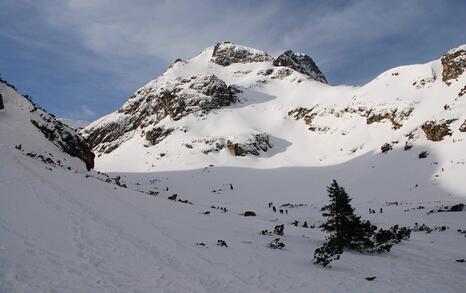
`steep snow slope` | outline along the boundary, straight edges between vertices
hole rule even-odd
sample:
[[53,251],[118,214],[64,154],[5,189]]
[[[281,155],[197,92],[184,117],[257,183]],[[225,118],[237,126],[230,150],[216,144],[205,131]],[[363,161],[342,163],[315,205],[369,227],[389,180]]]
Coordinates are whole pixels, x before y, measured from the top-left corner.
[[[80,160],[65,154],[29,123],[29,102],[9,89],[2,88],[2,96],[6,97],[6,109],[0,112],[0,292],[310,292],[462,292],[465,286],[466,266],[454,260],[464,258],[464,236],[455,230],[465,228],[466,212],[426,214],[426,210],[463,201],[455,192],[446,197],[447,190],[430,181],[437,159],[435,153],[422,160],[417,159],[418,147],[409,152],[394,150],[386,155],[366,154],[342,164],[325,167],[295,167],[268,169],[206,167],[196,170],[148,173],[120,174],[128,188],[103,182],[103,173],[87,172]],[[396,224],[413,226],[414,222],[435,226],[449,226],[445,232],[414,232],[410,240],[394,247],[390,253],[383,255],[365,255],[347,252],[330,270],[311,264],[312,252],[323,243],[325,235],[316,228],[302,228],[304,221],[313,226],[322,223],[319,207],[326,203],[325,188],[332,178],[338,178],[352,196],[357,212],[381,227]],[[278,236],[260,235],[263,229],[273,230],[276,224],[285,224],[285,235],[279,238],[286,244],[284,251],[271,249],[266,245]],[[19,143],[29,151],[49,153],[70,165],[70,169],[28,156],[14,147]],[[273,212],[266,204],[271,201],[286,213]],[[247,210],[256,211],[257,217],[241,216]],[[368,214],[368,208],[378,210],[383,207],[383,213]],[[218,240],[225,240],[228,247],[216,246]],[[369,282],[363,278],[376,275],[376,281]],[[175,192],[179,201],[167,200]],[[387,205],[386,201],[399,201],[397,205]],[[298,220],[298,228],[290,224]]]
[[69,167],[78,170],[83,169],[83,162],[88,169],[94,168],[94,155],[91,151],[89,146],[76,131],[66,125],[55,119],[53,115],[48,113],[30,101],[27,96],[23,96],[17,93],[15,88],[0,80],[0,95],[2,96],[5,108],[0,113],[0,146],[4,147],[13,152],[18,152],[31,157],[42,160],[47,160],[52,164],[63,167]]

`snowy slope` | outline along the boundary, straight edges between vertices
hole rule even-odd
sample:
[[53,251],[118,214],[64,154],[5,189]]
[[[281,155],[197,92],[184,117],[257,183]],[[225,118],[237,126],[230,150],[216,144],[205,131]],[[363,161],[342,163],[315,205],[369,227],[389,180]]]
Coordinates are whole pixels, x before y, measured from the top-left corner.
[[[439,156],[438,168],[446,170],[449,179],[465,172],[464,166],[458,162],[464,162],[465,134],[459,130],[466,119],[466,100],[461,94],[465,92],[466,73],[446,81],[441,78],[445,67],[439,59],[426,64],[403,66],[389,70],[362,87],[330,86],[292,69],[274,65],[270,56],[261,51],[240,46],[240,50],[252,50],[249,54],[229,56],[228,67],[215,63],[214,47],[208,48],[199,55],[186,61],[177,61],[164,74],[140,89],[117,111],[92,123],[82,132],[97,152],[96,164],[98,169],[108,171],[132,171],[141,172],[163,170],[195,169],[210,165],[273,168],[295,166],[326,166],[346,162],[360,156],[380,153],[383,145],[387,143],[395,150],[413,146],[429,148]],[[426,134],[442,132],[442,124],[448,134],[435,141]],[[464,54],[450,62],[464,69]],[[465,52],[463,46],[445,55],[450,57],[457,51]],[[236,44],[221,45],[236,48]],[[256,56],[252,60],[243,56]]]
[[5,108],[1,110],[0,119],[1,123],[0,134],[1,139],[0,146],[11,152],[19,152],[26,156],[33,157],[41,160],[45,160],[49,159],[51,164],[65,168],[68,167],[78,170],[82,169],[84,165],[89,169],[94,167],[94,155],[91,151],[89,146],[75,130],[57,120],[54,115],[48,113],[29,100],[27,96],[23,96],[18,93],[15,88],[0,80],[0,94],[3,100]]
[[[298,292],[463,292],[466,267],[454,260],[464,257],[464,237],[455,230],[464,227],[465,213],[443,213],[428,215],[422,210],[402,211],[422,204],[429,208],[438,204],[431,201],[437,190],[428,186],[417,192],[413,192],[402,207],[379,205],[377,198],[389,195],[382,188],[375,198],[356,192],[355,188],[349,188],[349,192],[355,195],[357,211],[378,225],[425,223],[429,225],[449,225],[446,232],[414,233],[411,240],[395,247],[387,255],[363,255],[348,252],[328,270],[311,264],[312,252],[322,243],[324,236],[319,230],[291,226],[290,222],[297,220],[315,224],[320,223],[319,208],[324,201],[324,185],[330,176],[348,175],[351,168],[360,167],[356,164],[342,169],[283,169],[267,172],[250,169],[236,169],[187,171],[176,174],[164,173],[138,175],[136,180],[148,185],[149,179],[156,180],[157,186],[166,185],[179,193],[179,197],[193,201],[193,205],[168,201],[164,193],[156,197],[118,187],[69,171],[58,169],[47,171],[42,163],[1,148],[0,231],[0,292]],[[285,236],[280,237],[286,244],[285,250],[272,250],[265,245],[276,237],[259,235],[260,230],[271,229],[278,223],[286,223]],[[265,205],[270,199],[277,205],[284,203],[308,203],[307,207],[289,208],[287,216],[274,213]],[[374,186],[363,181],[347,181],[343,184],[369,190]],[[234,189],[213,194],[208,190],[222,188],[232,181]],[[384,214],[367,215],[367,207],[376,208],[384,207]],[[254,210],[258,217],[244,217],[239,214],[247,210]],[[228,207],[226,213],[210,208],[210,204]],[[293,190],[284,187],[283,177],[292,179],[285,184],[294,184]],[[218,239],[226,240],[228,247],[216,246]],[[377,275],[376,281],[368,282],[363,278]],[[423,200],[426,189],[430,191],[428,200]],[[166,182],[165,177],[170,177],[173,182]],[[195,244],[204,242],[207,247]]]
[[[431,161],[418,160],[396,176],[384,178],[402,162],[412,159],[412,152],[401,152],[389,156],[364,157],[347,164],[324,168],[283,168],[268,170],[211,167],[192,171],[164,172],[124,175],[125,181],[136,182],[127,189],[96,180],[97,173],[85,173],[54,167],[24,155],[13,148],[16,141],[5,140],[13,132],[20,134],[28,130],[27,124],[13,130],[2,123],[0,212],[0,292],[245,292],[375,292],[461,292],[465,285],[464,276],[466,268],[453,260],[464,257],[464,237],[455,230],[464,227],[465,213],[439,213],[428,215],[415,207],[422,205],[429,209],[441,204],[457,203],[459,198],[455,196],[444,198],[442,190],[430,183]],[[372,256],[348,253],[329,270],[311,264],[312,252],[322,243],[324,236],[320,230],[291,226],[293,220],[317,225],[321,222],[319,207],[326,202],[324,185],[333,177],[344,178],[342,182],[352,195],[358,212],[378,225],[425,223],[430,226],[449,225],[446,232],[414,233],[411,240],[396,247],[389,254]],[[272,250],[265,245],[276,237],[259,235],[260,231],[285,223],[285,236],[280,237],[286,244],[285,250]],[[289,203],[306,205],[297,208],[286,207],[288,214],[275,213],[265,205],[270,200],[276,205]],[[410,174],[410,184],[419,183],[419,188],[393,184]],[[166,200],[175,191],[179,198],[191,201],[193,205]],[[160,190],[156,198],[130,189]],[[385,206],[386,199],[402,201],[402,206]],[[38,147],[44,147],[58,155],[52,144],[43,141]],[[366,210],[384,208],[384,214],[369,215]],[[241,212],[254,210],[258,217],[242,217]],[[216,246],[218,239],[226,240],[228,247]],[[363,278],[377,275],[376,281],[368,282]],[[227,207],[226,213],[210,206]],[[17,117],[9,116],[9,121],[18,123]],[[378,172],[369,166],[373,164]]]
[[[459,94],[465,85],[465,74],[450,70],[445,84],[441,61],[391,69],[363,87],[330,86],[294,70],[287,76],[277,73],[290,68],[275,67],[264,52],[241,47],[233,56],[249,57],[248,62],[222,66],[210,61],[214,47],[190,60],[177,62],[161,77],[142,88],[118,111],[91,124],[84,132],[89,138],[96,128],[95,139],[108,139],[97,146],[96,169],[121,171],[110,176],[94,171],[87,171],[82,161],[65,153],[31,123],[31,117],[37,119],[32,103],[0,83],[0,90],[6,107],[0,114],[0,292],[464,292],[466,265],[455,260],[465,259],[466,238],[457,229],[466,230],[466,212],[427,213],[432,209],[466,202],[464,135],[459,129],[465,114],[464,96]],[[372,256],[347,251],[330,269],[311,264],[312,254],[323,242],[326,235],[317,228],[322,222],[320,207],[327,203],[325,186],[335,178],[346,188],[359,215],[380,227],[398,224],[412,227],[416,222],[433,228],[445,226],[445,231],[413,232],[410,240],[394,247],[390,253]],[[285,224],[285,235],[279,237],[286,245],[284,250],[273,250],[266,245],[278,236],[260,235],[261,230],[272,230],[276,224]],[[421,128],[425,121],[458,119],[449,124],[452,133],[434,142],[445,128]],[[61,165],[26,155],[29,151],[60,161]],[[396,140],[391,150],[382,155],[380,146]],[[255,211],[256,217],[243,217],[244,211]],[[225,240],[229,247],[216,246],[218,240]],[[423,150],[429,153],[426,158],[418,159]],[[279,211],[267,208],[270,201]],[[377,276],[373,282],[365,280],[370,276]],[[177,201],[167,200],[177,193]],[[305,221],[312,228],[301,227]],[[406,140],[411,149],[404,150]],[[160,100],[147,97],[166,97]]]

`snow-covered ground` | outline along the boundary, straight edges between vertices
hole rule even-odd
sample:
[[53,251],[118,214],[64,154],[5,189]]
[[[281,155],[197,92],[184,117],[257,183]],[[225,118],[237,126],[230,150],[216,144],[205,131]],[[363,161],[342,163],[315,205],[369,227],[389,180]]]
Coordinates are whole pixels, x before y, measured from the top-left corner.
[[[177,121],[164,120],[160,122],[189,130],[168,137],[156,146],[144,147],[144,138],[137,133],[115,150],[96,159],[97,169],[111,171],[110,177],[120,176],[119,184],[97,171],[88,172],[80,160],[70,156],[48,140],[30,122],[31,103],[0,82],[5,108],[0,113],[0,292],[463,292],[466,287],[466,264],[455,260],[466,259],[466,238],[457,229],[466,230],[466,212],[428,213],[432,208],[466,202],[464,134],[456,130],[465,118],[465,101],[457,96],[466,79],[464,73],[457,83],[447,86],[437,79],[428,90],[412,88],[412,79],[439,69],[439,62],[392,69],[362,88],[328,86],[311,80],[281,87],[291,80],[280,80],[258,88],[243,88],[243,103],[216,110],[201,118],[191,115]],[[433,227],[447,226],[446,231],[413,232],[410,240],[394,246],[389,253],[370,255],[346,251],[329,269],[312,264],[313,251],[323,243],[325,235],[317,226],[323,222],[319,209],[327,202],[326,187],[335,178],[349,193],[357,213],[380,227],[398,224],[412,227],[415,222]],[[225,149],[205,155],[197,148],[182,148],[180,144],[208,136],[242,136],[249,131],[270,133],[273,148],[259,156],[234,157]],[[325,114],[325,108],[344,109],[349,105],[387,108],[387,103],[400,109],[416,105],[413,114],[395,131],[387,121],[367,125],[365,118],[345,112],[343,120],[333,114]],[[416,130],[411,149],[404,151],[405,134],[416,129],[427,119],[458,118],[451,125],[452,135],[439,142],[428,141],[420,129]],[[286,113],[294,107],[316,106],[320,108],[314,122],[330,128],[329,132],[311,132],[302,120],[291,119]],[[398,77],[411,74],[404,82],[392,84],[399,92],[380,89],[387,79]],[[284,237],[261,235],[262,230],[272,230],[278,224],[285,224]],[[267,244],[277,237],[287,245],[282,250],[268,248]],[[380,149],[381,143],[399,140],[392,150],[382,155]],[[30,151],[62,163],[53,164],[28,156]],[[255,211],[256,217],[243,217],[244,211]],[[217,246],[217,240],[224,240],[229,247]],[[421,160],[418,156],[423,150],[430,154]],[[229,84],[228,75],[215,72]],[[277,213],[267,206],[270,201],[277,209]],[[176,202],[167,199],[177,193]],[[451,106],[448,112],[442,107],[447,103]],[[373,282],[365,280],[371,276],[377,277]],[[302,228],[304,221],[313,228]],[[241,70],[252,64],[240,64]],[[352,147],[364,145],[353,152]],[[165,157],[155,156],[166,151]],[[334,103],[341,96],[341,104]],[[353,101],[354,92],[359,98]],[[297,220],[297,227],[290,224]]]
[[[465,284],[466,266],[454,260],[465,257],[465,238],[456,229],[465,229],[466,212],[426,214],[426,210],[403,211],[423,205],[428,209],[438,205],[456,203],[465,199],[446,195],[426,179],[433,167],[423,161],[426,171],[410,184],[419,183],[418,188],[393,182],[405,176],[401,174],[385,181],[377,178],[391,167],[393,161],[387,158],[375,163],[375,170],[365,165],[369,157],[353,163],[321,170],[317,168],[289,168],[266,170],[231,168],[211,168],[189,171],[127,175],[136,184],[130,188],[169,187],[156,197],[96,180],[83,174],[56,168],[49,171],[43,163],[23,156],[8,146],[2,145],[0,216],[0,292],[274,292],[463,292]],[[317,229],[295,227],[289,224],[294,220],[307,221],[309,225],[321,223],[319,207],[325,203],[325,186],[331,178],[338,178],[352,196],[358,213],[378,225],[425,223],[430,226],[449,226],[446,232],[414,232],[410,240],[394,247],[390,253],[382,255],[367,255],[345,252],[341,260],[328,269],[311,264],[313,251],[322,243],[325,235]],[[263,229],[271,230],[279,223],[285,223],[285,250],[272,250],[265,245],[276,237],[259,235]],[[270,200],[277,206],[287,203],[308,205],[296,208],[287,208],[288,214],[275,213],[266,205]],[[178,198],[192,201],[192,205],[166,200],[172,192],[178,193]],[[385,206],[386,199],[401,201],[402,206]],[[255,211],[258,217],[244,217],[240,214],[247,210]],[[381,206],[384,213],[368,214],[368,207],[378,211]],[[227,241],[228,247],[216,246],[219,239]],[[224,213],[210,205],[225,207],[229,210]],[[369,276],[376,276],[377,280],[371,282],[364,280]],[[202,242],[208,246],[195,245]]]

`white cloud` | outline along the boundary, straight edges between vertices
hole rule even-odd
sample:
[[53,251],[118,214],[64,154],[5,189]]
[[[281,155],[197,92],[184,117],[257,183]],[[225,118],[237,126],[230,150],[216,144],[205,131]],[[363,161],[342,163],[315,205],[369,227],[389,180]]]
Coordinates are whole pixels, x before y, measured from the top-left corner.
[[172,61],[178,57],[190,57],[206,47],[219,41],[229,39],[239,42],[249,42],[259,45],[264,38],[263,31],[267,29],[266,24],[278,13],[279,6],[272,2],[257,6],[228,4],[228,2],[212,1],[82,1],[69,0],[66,5],[49,6],[42,9],[44,19],[51,25],[76,33],[84,46],[100,54],[128,58],[132,56],[141,54],[159,58],[166,61]]
[[[203,49],[220,41],[229,40],[261,49],[276,55],[287,49],[309,53],[325,72],[347,71],[346,66],[354,66],[354,60],[381,50],[384,42],[393,38],[402,39],[422,38],[427,43],[433,43],[441,32],[442,17],[448,16],[452,6],[447,6],[434,0],[390,1],[357,0],[353,1],[336,0],[330,1],[223,1],[207,0],[199,1],[177,0],[154,1],[150,0],[64,0],[60,2],[52,0],[28,1],[36,9],[38,17],[56,32],[71,36],[79,50],[86,49],[107,61],[104,67],[113,74],[118,71],[121,77],[130,64],[132,68],[144,59],[147,63],[165,66],[176,58],[190,58]],[[461,36],[461,25],[449,26],[448,34]],[[148,79],[160,72],[160,68],[149,71]],[[389,48],[396,48],[399,44],[392,41]],[[426,50],[421,46],[416,50]],[[414,52],[417,48],[408,48]]]

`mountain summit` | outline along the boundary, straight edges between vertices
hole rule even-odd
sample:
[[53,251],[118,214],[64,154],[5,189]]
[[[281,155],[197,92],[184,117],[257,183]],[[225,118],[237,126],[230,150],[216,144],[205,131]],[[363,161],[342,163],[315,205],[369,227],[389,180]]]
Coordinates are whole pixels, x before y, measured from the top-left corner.
[[[316,166],[340,163],[370,152],[379,152],[383,149],[410,148],[416,145],[428,145],[442,152],[446,144],[455,149],[463,145],[463,124],[466,119],[466,105],[463,98],[465,91],[464,46],[451,50],[439,59],[425,64],[404,66],[388,70],[361,87],[327,85],[325,77],[310,56],[287,51],[275,58],[263,51],[226,42],[208,48],[189,60],[177,60],[165,73],[136,91],[121,108],[85,127],[82,133],[97,154],[96,165],[105,170],[121,171],[130,169],[134,171],[199,167],[211,164],[230,166],[259,166],[264,168],[284,166]],[[445,156],[455,161],[455,152],[449,151]]]

